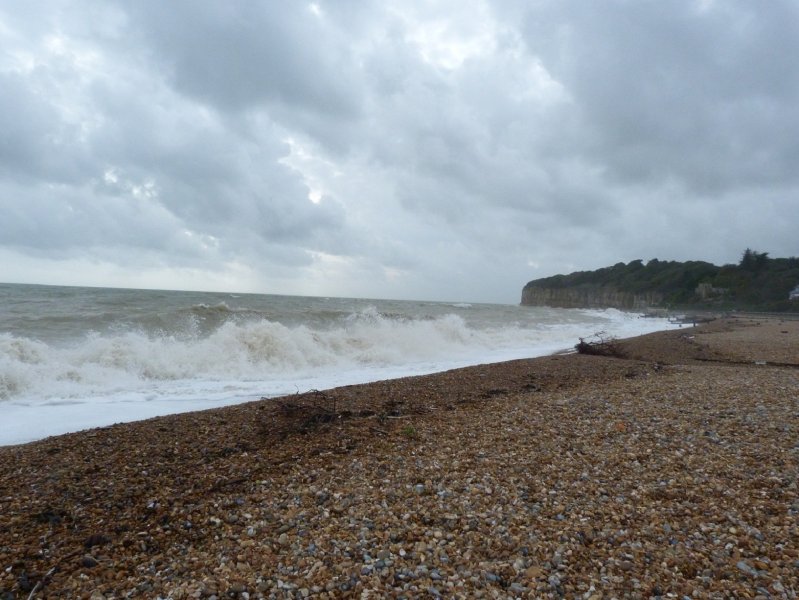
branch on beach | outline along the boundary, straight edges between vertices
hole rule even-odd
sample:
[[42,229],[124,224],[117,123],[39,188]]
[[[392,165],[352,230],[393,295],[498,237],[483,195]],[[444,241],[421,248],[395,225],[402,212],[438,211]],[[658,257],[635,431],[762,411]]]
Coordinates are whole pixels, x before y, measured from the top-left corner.
[[619,358],[625,358],[626,354],[618,340],[614,337],[608,335],[604,332],[598,332],[588,338],[579,338],[579,343],[575,345],[575,349],[579,354],[594,355]]
[[29,597],[28,595],[28,600],[32,600],[40,590],[42,590],[45,585],[50,578],[56,571],[57,567],[52,567],[44,576],[41,580],[39,580],[31,591]]

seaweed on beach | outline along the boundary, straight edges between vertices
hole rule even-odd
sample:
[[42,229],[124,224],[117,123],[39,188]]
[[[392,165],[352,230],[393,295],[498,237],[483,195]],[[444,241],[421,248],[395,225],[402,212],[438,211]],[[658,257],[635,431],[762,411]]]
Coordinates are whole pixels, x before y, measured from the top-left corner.
[[348,413],[339,411],[336,397],[317,390],[313,390],[309,392],[280,400],[272,400],[277,411],[283,435],[292,432],[307,433],[320,426],[347,417]]

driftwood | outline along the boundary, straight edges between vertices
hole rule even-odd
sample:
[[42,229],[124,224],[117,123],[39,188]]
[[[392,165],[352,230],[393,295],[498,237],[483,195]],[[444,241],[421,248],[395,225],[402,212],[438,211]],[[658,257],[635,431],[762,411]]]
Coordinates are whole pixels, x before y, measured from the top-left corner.
[[32,600],[35,596],[37,592],[43,588],[47,580],[53,575],[57,568],[54,566],[39,580],[31,591],[29,596],[27,600]]
[[589,338],[579,338],[579,343],[575,345],[575,349],[579,354],[594,355],[619,358],[625,358],[626,354],[621,345],[615,337],[609,336],[604,332],[598,332]]

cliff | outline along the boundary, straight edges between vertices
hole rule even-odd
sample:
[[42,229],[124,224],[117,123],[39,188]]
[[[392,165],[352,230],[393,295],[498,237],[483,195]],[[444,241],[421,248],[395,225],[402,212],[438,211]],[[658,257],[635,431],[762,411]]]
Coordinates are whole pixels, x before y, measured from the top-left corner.
[[565,308],[612,308],[638,310],[654,307],[718,309],[729,310],[790,311],[799,313],[799,299],[793,292],[799,282],[799,258],[770,258],[768,254],[746,249],[739,264],[718,266],[702,261],[689,261],[685,262],[652,260],[645,264],[640,259],[591,271],[580,271],[565,275],[556,275],[531,281],[523,287],[521,305],[546,306]]
[[624,292],[609,286],[587,285],[573,288],[552,288],[525,286],[522,292],[521,304],[531,306],[547,306],[559,308],[606,308],[629,309],[643,309],[660,305],[663,301],[663,295],[657,292],[639,293]]

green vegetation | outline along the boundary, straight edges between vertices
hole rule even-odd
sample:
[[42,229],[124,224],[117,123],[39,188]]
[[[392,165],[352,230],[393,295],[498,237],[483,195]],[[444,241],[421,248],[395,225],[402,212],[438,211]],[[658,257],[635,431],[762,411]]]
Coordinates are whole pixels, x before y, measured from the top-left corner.
[[790,291],[799,286],[799,258],[770,258],[768,254],[746,249],[737,265],[728,264],[720,267],[704,261],[683,262],[651,260],[647,263],[637,260],[591,271],[576,272],[568,275],[558,275],[529,282],[524,288],[544,288],[553,289],[598,287],[634,294],[657,293],[663,296],[662,306],[676,308],[703,308],[729,310],[733,309],[767,311],[799,311],[799,299],[789,300]]
[[409,439],[418,439],[419,435],[418,431],[415,427],[411,425],[406,425],[402,430],[402,434]]

